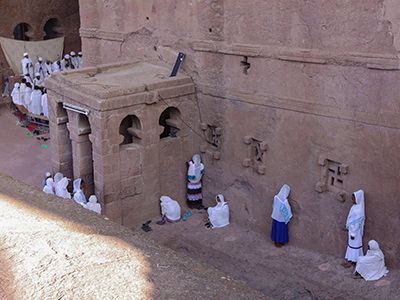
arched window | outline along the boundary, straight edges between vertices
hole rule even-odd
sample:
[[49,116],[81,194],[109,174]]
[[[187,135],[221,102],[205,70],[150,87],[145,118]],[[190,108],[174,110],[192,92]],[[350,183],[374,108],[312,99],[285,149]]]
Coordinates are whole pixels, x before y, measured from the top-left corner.
[[123,119],[121,123],[119,128],[119,132],[124,138],[123,142],[119,145],[133,144],[131,143],[137,144],[141,144],[141,138],[142,140],[141,131],[141,123],[139,119],[139,118],[134,115],[129,115]]
[[29,41],[30,39],[32,27],[29,24],[25,23],[19,23],[14,29],[13,36],[14,34],[14,39],[19,40]]
[[48,20],[44,26],[44,30],[46,34],[44,37],[44,40],[60,37],[62,36],[62,28],[60,24],[59,23],[58,19],[54,18],[52,18]]
[[164,110],[159,119],[159,125],[163,126],[165,128],[164,129],[160,136],[160,139],[168,137],[177,137],[179,133],[180,129],[180,112],[177,108],[171,107],[170,107],[165,110]]

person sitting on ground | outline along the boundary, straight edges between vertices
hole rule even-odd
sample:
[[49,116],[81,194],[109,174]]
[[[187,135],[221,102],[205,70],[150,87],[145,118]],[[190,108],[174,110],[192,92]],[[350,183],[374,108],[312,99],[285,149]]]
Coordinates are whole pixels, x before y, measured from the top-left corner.
[[47,178],[46,183],[42,190],[44,192],[47,194],[53,194],[54,196],[54,182],[52,178],[50,177],[51,178]]
[[21,105],[20,84],[15,82],[14,87],[11,93],[12,100],[15,105]]
[[31,97],[29,105],[29,111],[33,114],[40,115],[42,112],[41,102],[41,98],[42,94],[40,89],[39,86],[35,85],[34,88],[33,92],[31,93]]
[[54,188],[55,190],[58,184],[61,180],[64,177],[62,173],[58,172],[57,172],[54,177]]
[[24,105],[26,109],[30,112],[30,106],[32,90],[32,86],[30,82],[26,82],[26,87],[24,93]]
[[71,199],[71,196],[67,189],[68,183],[69,183],[69,179],[65,177],[63,177],[57,184],[55,188],[55,194],[60,197],[68,199]]
[[[51,178],[51,174],[50,172],[46,172],[44,175],[44,178],[42,184],[42,191],[44,187],[45,187],[47,179],[50,178]],[[54,182],[53,183],[54,185]]]
[[357,262],[355,270],[355,276],[360,275],[367,281],[373,280],[377,280],[384,276],[389,272],[385,265],[383,252],[380,250],[379,245],[375,240],[370,240],[368,244],[368,250],[365,256],[360,256],[357,258]]
[[352,198],[354,204],[351,208],[347,218],[346,224],[346,228],[348,231],[348,244],[347,249],[345,255],[346,262],[342,264],[343,267],[348,268],[352,266],[352,264],[357,262],[357,258],[363,255],[363,246],[362,242],[363,230],[365,222],[365,213],[364,198],[364,194],[363,190],[359,190],[353,193]]
[[161,196],[160,199],[161,203],[160,204],[161,207],[162,221],[157,223],[161,225],[166,222],[174,223],[179,221],[181,217],[181,209],[179,203],[176,201],[167,196]]
[[189,161],[188,164],[189,166],[187,176],[188,174],[187,197],[187,201],[188,207],[192,209],[194,208],[201,209],[205,207],[202,204],[202,184],[201,180],[204,173],[204,166],[201,162],[200,155],[196,154],[192,157],[192,161]]
[[101,206],[98,202],[97,204],[97,197],[95,195],[91,195],[89,198],[87,205],[87,209],[95,212],[99,214],[101,214]]
[[206,223],[206,226],[210,228],[215,228],[227,226],[229,223],[229,208],[228,204],[224,200],[224,195],[220,194],[215,197],[217,205],[214,207],[210,207],[207,209],[208,215],[209,223]]
[[279,193],[274,197],[273,204],[273,210],[271,216],[273,220],[271,234],[271,240],[274,241],[276,247],[280,247],[284,244],[289,242],[288,224],[293,215],[292,216],[291,208],[288,201],[288,197],[290,192],[290,188],[288,185],[284,184],[281,189]]
[[86,198],[84,194],[84,181],[80,178],[78,178],[74,180],[73,185],[73,200],[86,208],[87,202]]

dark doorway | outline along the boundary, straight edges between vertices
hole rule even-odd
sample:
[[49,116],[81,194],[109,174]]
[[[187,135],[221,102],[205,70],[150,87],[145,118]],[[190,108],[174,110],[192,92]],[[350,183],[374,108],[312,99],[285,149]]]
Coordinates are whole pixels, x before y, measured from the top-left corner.
[[46,34],[44,37],[44,40],[60,37],[62,36],[62,28],[60,24],[59,23],[58,19],[54,18],[52,18],[48,20],[44,26],[44,30]]
[[29,24],[25,23],[19,23],[14,29],[13,35],[14,33],[14,39],[19,40],[29,41],[30,39],[30,32],[32,28]]

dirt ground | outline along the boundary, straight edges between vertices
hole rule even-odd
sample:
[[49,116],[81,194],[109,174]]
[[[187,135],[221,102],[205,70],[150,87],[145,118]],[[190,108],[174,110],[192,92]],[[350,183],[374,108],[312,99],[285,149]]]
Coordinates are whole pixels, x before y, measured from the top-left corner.
[[[388,276],[376,281],[368,282],[362,279],[352,279],[352,273],[355,268],[346,269],[341,266],[343,259],[320,254],[294,247],[289,244],[281,248],[276,248],[269,238],[269,232],[262,234],[250,231],[235,224],[231,224],[223,228],[205,229],[203,220],[207,215],[206,211],[195,211],[187,220],[172,224],[158,225],[155,218],[151,223],[152,231],[147,233],[138,228],[136,233],[155,240],[172,249],[190,256],[202,262],[212,265],[236,278],[244,280],[252,287],[275,299],[292,300],[296,299],[307,300],[339,300],[356,299],[360,300],[393,299],[400,299],[400,271],[390,269]],[[183,210],[184,214],[188,212],[187,208]]]

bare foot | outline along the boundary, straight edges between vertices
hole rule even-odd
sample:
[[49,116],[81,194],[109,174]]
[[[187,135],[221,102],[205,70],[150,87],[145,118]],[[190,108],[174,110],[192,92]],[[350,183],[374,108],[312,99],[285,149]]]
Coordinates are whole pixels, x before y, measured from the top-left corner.
[[275,246],[275,247],[280,248],[282,245],[280,243],[274,242]]
[[353,264],[349,261],[345,262],[341,264],[344,268],[350,268],[352,265]]

